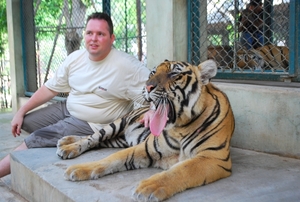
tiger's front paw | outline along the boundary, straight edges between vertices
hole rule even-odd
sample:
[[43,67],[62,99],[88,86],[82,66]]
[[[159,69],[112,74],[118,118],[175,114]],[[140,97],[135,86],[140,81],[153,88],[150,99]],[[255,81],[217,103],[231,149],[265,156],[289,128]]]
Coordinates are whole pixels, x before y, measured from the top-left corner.
[[101,167],[97,167],[96,163],[92,162],[93,163],[88,163],[73,165],[67,168],[67,169],[64,174],[65,179],[72,181],[78,181],[87,180],[96,179],[100,178],[103,174],[104,169],[101,169]]
[[[167,187],[158,181],[150,180],[152,179],[149,179],[141,181],[132,196],[132,197],[134,201],[140,201],[155,202],[162,201],[170,197],[171,195],[169,192],[168,187]],[[171,186],[173,185],[168,185]]]
[[57,144],[57,149],[56,154],[63,159],[69,159],[74,158],[78,156],[83,152],[80,143],[79,145],[79,141],[83,138],[79,136],[67,136],[60,139]]

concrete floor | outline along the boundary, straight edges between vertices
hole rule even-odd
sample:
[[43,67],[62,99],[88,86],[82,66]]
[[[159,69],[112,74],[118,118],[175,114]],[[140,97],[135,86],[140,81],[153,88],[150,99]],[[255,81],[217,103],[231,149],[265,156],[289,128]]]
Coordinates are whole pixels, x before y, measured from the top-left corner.
[[[10,176],[0,179],[0,201],[24,202],[29,201],[40,201],[38,202],[55,201],[92,201],[131,201],[130,196],[133,188],[138,181],[160,171],[159,169],[144,169],[119,173],[107,176],[97,180],[78,182],[70,182],[63,179],[63,172],[68,165],[85,161],[95,160],[108,155],[116,150],[106,149],[95,151],[90,151],[75,159],[69,160],[61,160],[55,154],[56,148],[48,148],[46,149],[34,149],[23,152],[19,151],[12,154],[17,171],[14,176]],[[219,201],[238,202],[242,201],[269,202],[293,202],[300,201],[300,160],[235,148],[232,149],[233,173],[231,177],[213,183],[206,186],[194,188],[175,195],[167,202],[196,201],[210,201],[215,202]],[[0,114],[0,158],[21,142],[26,133],[22,137],[14,138],[10,132],[10,126],[11,114]],[[20,193],[28,199],[26,200],[11,189],[12,185]],[[35,179],[42,179],[35,188],[29,184],[31,180],[33,184],[37,184]],[[40,195],[40,198],[36,199],[35,195]]]

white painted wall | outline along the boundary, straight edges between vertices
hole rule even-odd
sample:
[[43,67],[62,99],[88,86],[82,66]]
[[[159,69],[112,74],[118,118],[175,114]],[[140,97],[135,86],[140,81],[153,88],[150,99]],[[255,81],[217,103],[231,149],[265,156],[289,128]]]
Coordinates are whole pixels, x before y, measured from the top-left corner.
[[187,23],[186,18],[187,14],[186,1],[184,0],[146,0],[146,16],[147,21],[146,25],[147,33],[147,66],[151,69],[158,64],[166,59],[169,60],[179,60],[186,61],[187,57]]
[[219,83],[215,84],[226,93],[231,103],[235,117],[236,127],[234,135],[232,139],[232,145],[237,147],[277,154],[287,156],[300,158],[300,89],[298,88],[277,87],[241,84]]

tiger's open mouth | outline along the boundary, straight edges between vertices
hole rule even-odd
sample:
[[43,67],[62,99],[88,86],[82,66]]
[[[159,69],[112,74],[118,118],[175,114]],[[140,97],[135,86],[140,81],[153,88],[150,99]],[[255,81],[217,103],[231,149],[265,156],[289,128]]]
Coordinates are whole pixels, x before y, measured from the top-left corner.
[[168,103],[164,103],[158,105],[154,114],[151,120],[150,121],[150,130],[153,135],[158,136],[160,135],[165,127],[168,120],[169,109],[169,105]]
[[166,97],[162,98],[159,98],[161,99],[154,101],[156,108],[156,110],[151,120],[150,121],[150,130],[153,135],[158,136],[162,133],[163,129],[166,127],[167,123],[175,123],[176,119],[176,110],[175,110],[173,102]]

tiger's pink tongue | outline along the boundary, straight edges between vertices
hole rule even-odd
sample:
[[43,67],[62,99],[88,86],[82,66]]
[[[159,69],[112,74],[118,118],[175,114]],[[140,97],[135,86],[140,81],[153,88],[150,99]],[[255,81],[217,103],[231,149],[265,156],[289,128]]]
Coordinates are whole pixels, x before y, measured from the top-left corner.
[[164,128],[168,119],[167,117],[169,109],[169,107],[166,103],[165,105],[159,105],[154,114],[150,122],[150,130],[153,135],[158,136],[160,135]]

